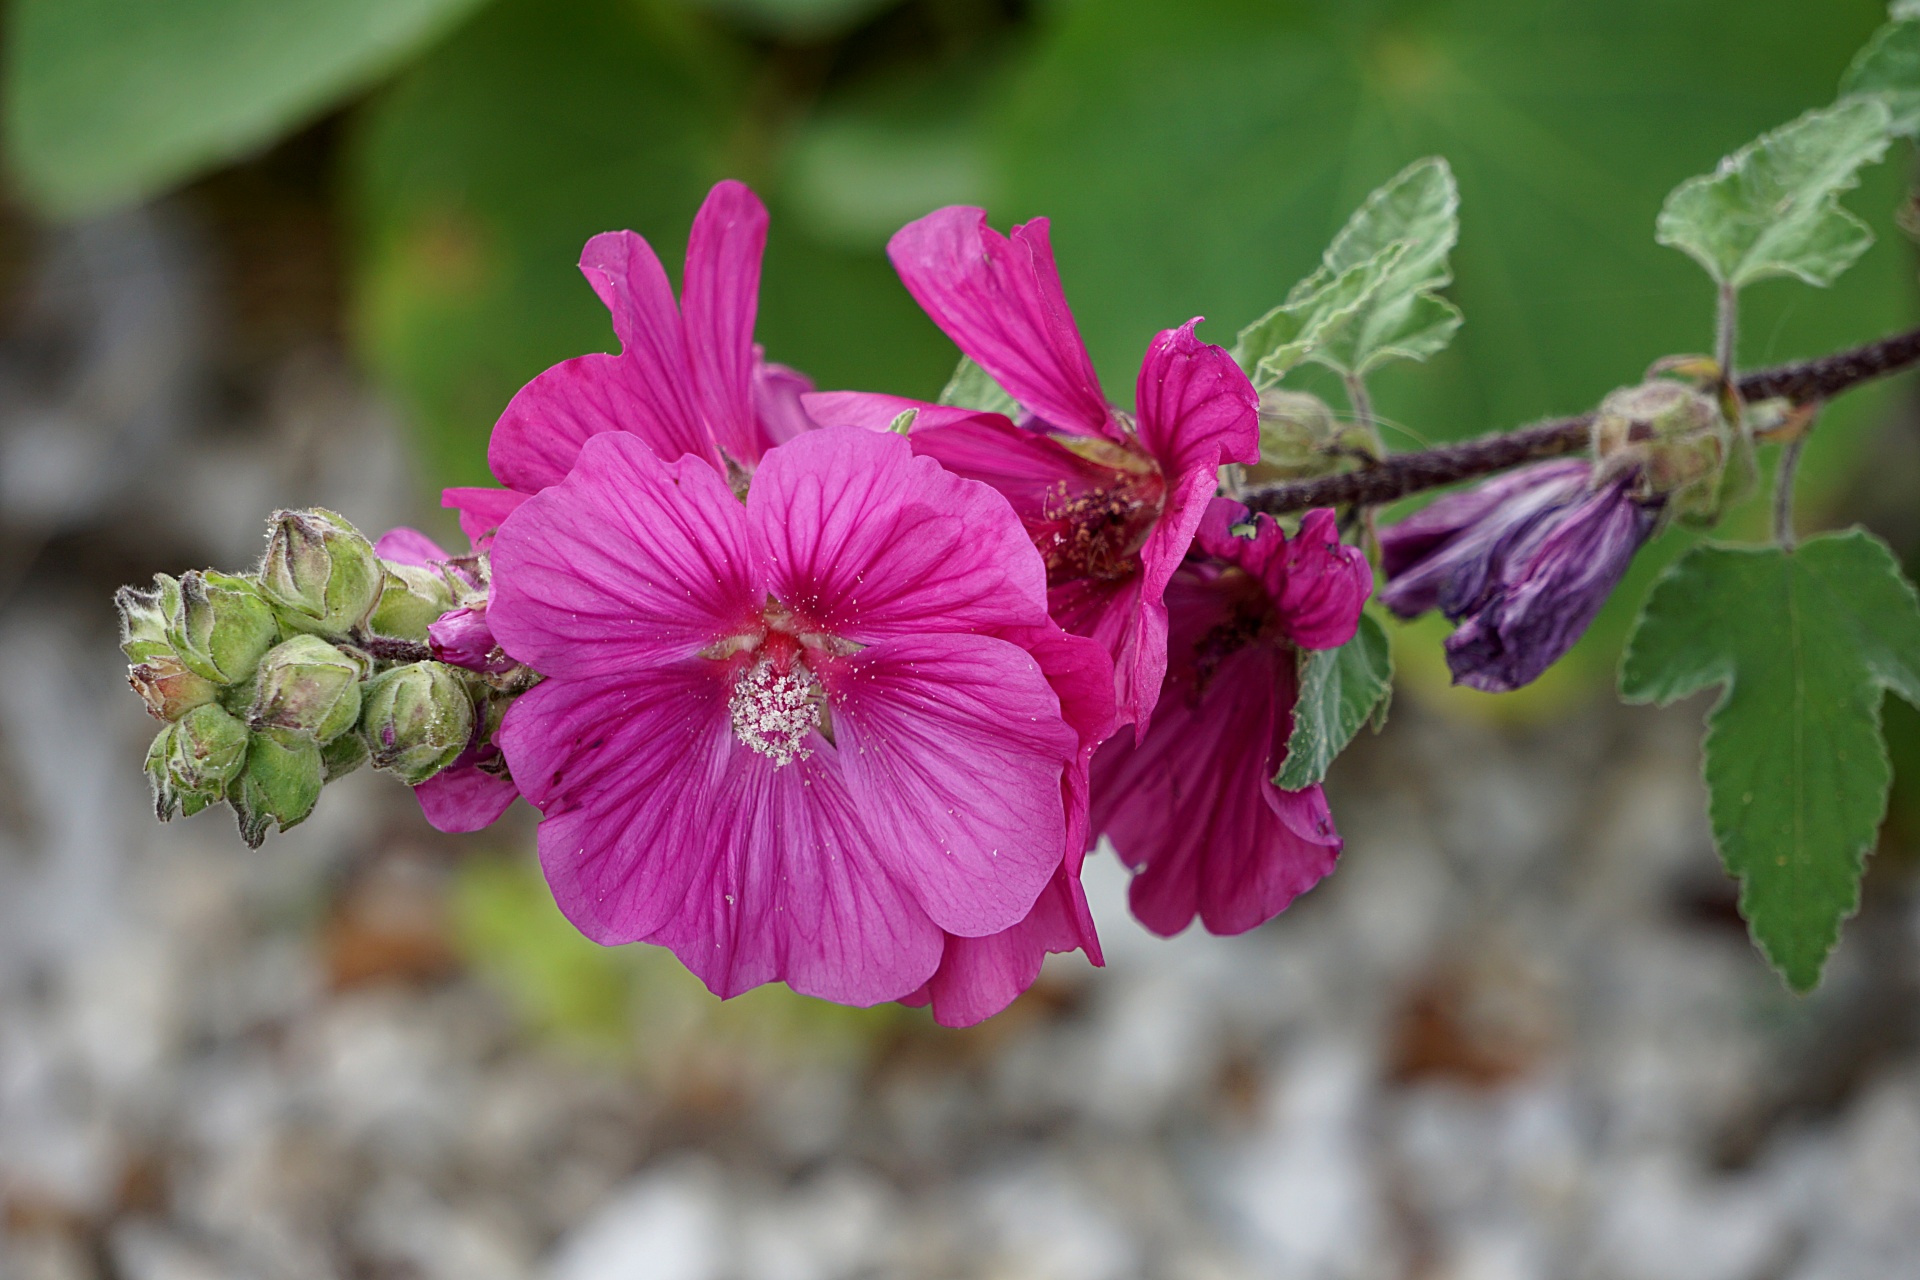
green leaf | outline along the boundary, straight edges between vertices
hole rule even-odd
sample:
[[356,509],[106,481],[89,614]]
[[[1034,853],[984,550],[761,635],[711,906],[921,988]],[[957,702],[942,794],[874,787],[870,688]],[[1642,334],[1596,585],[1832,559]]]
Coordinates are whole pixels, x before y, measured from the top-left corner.
[[1874,241],[1870,228],[1838,203],[1838,195],[1857,186],[1860,167],[1879,161],[1887,148],[1890,119],[1887,106],[1875,98],[1858,98],[1805,115],[1727,156],[1714,173],[1690,179],[1671,192],[1656,221],[1657,242],[1682,250],[1702,265],[1717,283],[1737,289],[1766,278],[1788,276],[1822,288],[1832,284]]
[[1716,684],[1725,689],[1706,719],[1705,768],[1714,836],[1729,872],[1741,880],[1740,907],[1757,943],[1796,991],[1814,987],[1844,919],[1856,909],[1863,862],[1885,812],[1890,773],[1879,722],[1884,689],[1920,705],[1920,603],[1885,544],[1862,530],[1811,538],[1796,549],[1699,546],[1666,572],[1651,594],[1622,666],[1621,691],[1628,700],[1666,703]]
[[1384,723],[1391,696],[1393,667],[1387,634],[1371,614],[1363,613],[1355,637],[1339,649],[1302,652],[1299,659],[1299,690],[1287,755],[1274,784],[1286,790],[1298,790],[1322,782],[1330,765],[1363,725],[1373,718],[1376,732]]
[[938,404],[1001,414],[1017,421],[1023,415],[1020,406],[983,368],[964,355],[937,399]]
[[1285,303],[1241,333],[1239,353],[1250,372],[1260,372],[1265,386],[1305,358],[1345,375],[1362,376],[1391,359],[1423,360],[1443,349],[1460,323],[1459,312],[1435,293],[1452,281],[1447,256],[1458,241],[1459,190],[1446,160],[1434,156],[1412,164],[1368,197],[1334,239],[1314,272],[1294,286]]
[[1892,22],[1881,29],[1856,57],[1841,82],[1841,98],[1876,97],[1889,108],[1891,133],[1912,138],[1920,135],[1920,21],[1911,19]]
[[7,40],[6,128],[9,159],[24,190],[48,214],[73,215],[145,198],[198,172],[255,150],[376,80],[473,11],[483,0],[14,0]]

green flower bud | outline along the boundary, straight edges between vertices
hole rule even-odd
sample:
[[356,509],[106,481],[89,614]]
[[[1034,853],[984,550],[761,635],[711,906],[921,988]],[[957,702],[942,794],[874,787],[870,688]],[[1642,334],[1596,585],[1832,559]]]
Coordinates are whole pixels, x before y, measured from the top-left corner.
[[167,621],[177,606],[179,598],[178,580],[164,574],[156,574],[152,588],[121,587],[114,597],[120,615],[122,640],[121,646],[129,661],[137,663],[152,657],[174,655],[166,634]]
[[156,817],[163,822],[169,820],[178,807],[178,798],[173,788],[168,766],[178,728],[170,723],[160,731],[151,744],[145,762],[145,770],[151,785]]
[[451,591],[442,575],[434,569],[383,562],[385,577],[382,592],[369,624],[375,635],[424,642],[428,639],[428,626],[453,607]]
[[196,570],[184,574],[179,581],[178,600],[167,621],[167,638],[183,663],[192,671],[214,682],[231,686],[248,678],[278,635],[272,612],[251,580],[217,572]]
[[150,713],[161,720],[175,721],[193,709],[214,702],[221,687],[187,669],[176,654],[169,648],[129,667],[129,683],[145,702]]
[[244,768],[229,786],[227,797],[235,811],[241,835],[251,849],[262,845],[271,822],[284,832],[310,815],[324,782],[324,765],[320,746],[306,735],[270,729],[251,735]]
[[345,733],[324,746],[322,750],[324,781],[330,783],[353,772],[366,763],[369,753],[366,743],[358,733]]
[[190,796],[207,803],[219,800],[244,765],[250,736],[245,725],[216,704],[197,707],[182,718],[176,726],[167,765],[170,781],[183,799]]
[[288,629],[332,636],[346,636],[365,623],[381,596],[385,573],[370,544],[343,516],[316,508],[309,511],[279,511],[273,516],[266,555],[260,573],[261,587]]
[[474,716],[472,697],[467,685],[454,668],[440,662],[422,661],[394,668],[368,683],[362,722],[375,767],[392,771],[410,785],[419,785],[447,766],[464,750],[473,732]]
[[360,662],[315,635],[298,635],[274,647],[260,662],[257,682],[246,720],[255,729],[274,729],[309,735],[318,743],[327,743],[349,730],[358,720],[361,707],[360,682],[366,671]]

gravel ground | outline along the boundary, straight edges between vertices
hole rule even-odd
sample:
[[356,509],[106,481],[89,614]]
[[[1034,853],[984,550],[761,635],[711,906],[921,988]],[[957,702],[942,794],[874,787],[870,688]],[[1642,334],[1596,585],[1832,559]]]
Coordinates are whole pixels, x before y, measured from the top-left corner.
[[1788,998],[1747,944],[1706,838],[1696,761],[1699,702],[1662,713],[1597,704],[1544,730],[1496,729],[1404,700],[1388,730],[1341,761],[1332,788],[1349,848],[1338,873],[1274,924],[1239,939],[1151,939],[1125,917],[1123,872],[1103,855],[1087,873],[1110,959],[1104,972],[1065,959],[1002,1018],[958,1034],[909,1012],[840,1013],[775,993],[718,1009],[655,954],[603,956],[556,933],[527,880],[529,822],[464,842],[433,834],[401,788],[364,773],[330,789],[313,821],[250,854],[221,814],[156,826],[138,768],[152,726],[122,684],[106,593],[159,567],[244,564],[273,505],[325,503],[372,530],[422,515],[390,412],[351,373],[323,325],[255,343],[234,263],[202,212],[151,210],[37,239],[17,264],[19,306],[0,355],[0,935],[0,1274],[15,1280],[304,1280],[346,1276],[440,1280],[825,1280],[829,1277],[1523,1280],[1871,1280],[1920,1274],[1920,909],[1898,860],[1884,857],[1820,995]]

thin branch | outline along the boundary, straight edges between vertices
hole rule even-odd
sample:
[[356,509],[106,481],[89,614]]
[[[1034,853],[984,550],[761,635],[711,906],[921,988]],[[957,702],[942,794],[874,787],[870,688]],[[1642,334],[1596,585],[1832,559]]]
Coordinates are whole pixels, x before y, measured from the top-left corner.
[[[1315,508],[1351,504],[1376,505],[1528,463],[1578,453],[1588,448],[1592,414],[1550,420],[1530,427],[1429,450],[1390,455],[1375,467],[1331,476],[1250,490],[1240,497],[1253,511],[1279,515]],[[1814,360],[1778,366],[1740,377],[1737,388],[1744,403],[1784,397],[1796,405],[1821,404],[1863,383],[1920,365],[1920,328]]]
[[1794,490],[1797,468],[1806,437],[1802,436],[1789,441],[1783,448],[1776,472],[1773,511],[1774,538],[1777,544],[1785,550],[1792,550],[1797,542],[1794,524]]
[[431,660],[434,655],[429,645],[404,639],[376,636],[366,636],[358,640],[358,646],[374,658],[384,661],[395,661],[410,662]]

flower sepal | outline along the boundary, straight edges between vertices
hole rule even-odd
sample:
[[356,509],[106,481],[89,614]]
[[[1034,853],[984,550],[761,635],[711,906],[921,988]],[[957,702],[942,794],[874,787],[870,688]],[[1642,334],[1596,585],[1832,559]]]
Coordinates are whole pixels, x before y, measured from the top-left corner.
[[166,639],[187,669],[219,685],[233,685],[248,679],[279,636],[273,613],[252,579],[211,571],[193,570],[181,575],[165,625]]
[[317,509],[276,512],[272,518],[267,551],[260,570],[260,586],[285,628],[330,637],[346,637],[360,629],[381,601],[387,573],[370,543],[352,524],[333,512]]
[[318,745],[325,745],[355,726],[361,711],[361,682],[369,672],[365,663],[351,652],[336,647],[313,635],[298,635],[273,648],[262,660],[247,713],[247,722],[257,730],[275,730],[306,735]]
[[229,785],[226,796],[235,813],[241,836],[251,849],[260,847],[271,825],[283,832],[303,821],[312,811],[325,780],[326,771],[321,748],[308,734],[268,728],[251,734],[244,768]]
[[374,767],[397,774],[406,784],[418,786],[454,762],[472,739],[475,720],[473,694],[466,680],[451,666],[434,660],[401,665],[376,677],[367,686],[362,728]]

